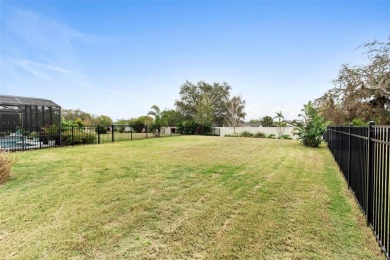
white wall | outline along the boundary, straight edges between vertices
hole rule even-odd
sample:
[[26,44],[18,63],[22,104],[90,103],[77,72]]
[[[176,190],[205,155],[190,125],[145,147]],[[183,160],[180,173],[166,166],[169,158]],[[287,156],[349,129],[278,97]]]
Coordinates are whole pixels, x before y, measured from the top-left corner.
[[[265,127],[259,126],[261,127],[237,127],[235,128],[235,132],[236,134],[240,134],[241,132],[246,131],[255,134],[258,132],[261,132],[267,135],[271,134],[275,134],[278,138],[278,134],[277,127]],[[213,127],[218,129],[220,129],[220,136],[223,137],[227,134],[233,134],[234,132],[234,128],[232,127]],[[294,128],[295,127],[283,127],[284,131],[283,134],[287,134],[293,137],[292,132]],[[161,134],[171,134],[171,127],[161,127]]]
[[[261,127],[237,127],[235,128],[235,132],[236,134],[240,134],[241,132],[246,131],[254,134],[258,132],[261,132],[267,135],[271,134],[275,134],[278,138],[278,134],[277,127],[265,127],[259,126]],[[223,137],[227,134],[234,134],[234,128],[232,127],[215,127],[220,129],[220,136]],[[283,134],[287,134],[293,137],[292,132],[294,128],[295,127],[283,127],[284,131]]]
[[[169,134],[170,136],[171,132],[171,128],[175,128],[177,127],[161,127],[161,134]],[[177,129],[176,128],[176,133],[177,133]]]

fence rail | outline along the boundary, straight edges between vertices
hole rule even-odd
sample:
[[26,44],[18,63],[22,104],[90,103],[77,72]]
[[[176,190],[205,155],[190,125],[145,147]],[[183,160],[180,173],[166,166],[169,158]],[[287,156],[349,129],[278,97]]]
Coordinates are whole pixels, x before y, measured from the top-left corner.
[[46,148],[68,146],[90,144],[97,144],[121,141],[171,136],[175,135],[172,130],[170,131],[165,128],[160,133],[156,132],[150,132],[147,127],[140,129],[136,126],[128,125],[118,125],[102,126],[98,125],[94,126],[77,127],[73,126],[69,127],[63,127],[52,126],[45,128],[40,128],[22,129],[17,127],[7,128],[0,128],[0,150],[17,151]]
[[380,246],[389,260],[390,258],[390,251],[389,190],[390,152],[390,126],[376,126],[372,123],[367,127],[343,126],[329,127],[325,133],[324,138],[347,182],[350,189],[352,190],[359,205],[366,218],[367,225],[370,226]]
[[[150,131],[147,126],[143,127],[132,125],[113,125],[105,126],[98,125],[94,126],[89,126],[79,127],[73,126],[69,127],[65,126],[51,126],[44,128],[38,127],[36,128],[24,129],[16,127],[0,128],[0,150],[15,151],[20,151],[56,147],[92,144],[98,144],[141,139],[179,135],[175,127],[163,127],[159,131]],[[219,136],[220,133],[218,128],[212,128],[210,132],[202,134],[209,135]]]

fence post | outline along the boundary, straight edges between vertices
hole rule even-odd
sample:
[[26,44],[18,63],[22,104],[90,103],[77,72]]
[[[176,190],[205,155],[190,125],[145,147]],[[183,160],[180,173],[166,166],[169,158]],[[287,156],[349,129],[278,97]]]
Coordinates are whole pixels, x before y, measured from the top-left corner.
[[367,158],[367,162],[366,191],[366,206],[367,226],[372,222],[373,194],[373,173],[372,169],[373,151],[373,147],[371,139],[372,139],[372,133],[374,122],[370,120],[368,128],[368,137]]
[[130,129],[131,137],[131,141],[133,139],[132,136],[133,130],[133,126],[131,124]]
[[329,127],[330,135],[330,144],[333,157],[334,155],[334,149],[333,151],[334,145],[334,128]]
[[145,128],[146,138],[147,140],[147,125],[145,125]]
[[73,147],[74,143],[74,128],[72,125],[71,130],[71,144]]
[[100,144],[100,125],[97,126],[98,138],[98,144]]
[[[21,135],[20,135],[22,146],[22,150],[25,150],[26,148],[26,143],[25,138],[27,138],[26,134],[27,135],[26,131],[27,133],[27,130],[23,130],[22,128],[21,133]],[[17,147],[15,142],[15,144],[15,150]],[[18,138],[17,136],[16,138]]]
[[39,143],[39,147],[41,150],[42,146],[43,139],[41,139],[41,131],[40,127],[37,127],[38,139]]
[[340,133],[338,133],[340,137],[339,138],[339,164],[340,171],[342,171],[341,164],[342,166],[342,145],[343,125],[340,125],[339,132]]
[[349,125],[348,143],[348,174],[347,172],[348,180],[348,188],[350,188],[350,181],[351,165],[351,128],[353,125],[351,122]]
[[59,128],[59,144],[61,147],[62,143],[62,126],[60,123]]
[[112,138],[112,142],[114,142],[114,125],[111,125]]

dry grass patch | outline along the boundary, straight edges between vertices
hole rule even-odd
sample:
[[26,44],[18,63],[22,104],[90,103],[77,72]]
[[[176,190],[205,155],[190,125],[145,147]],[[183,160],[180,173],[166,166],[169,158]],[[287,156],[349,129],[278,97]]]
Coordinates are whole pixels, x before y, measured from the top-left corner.
[[12,178],[0,188],[0,258],[87,258],[132,259],[300,259],[324,258],[331,259],[378,259],[383,258],[360,213],[327,149],[308,149],[293,141],[261,139],[203,137],[193,137],[187,136],[90,146],[46,150],[21,153]]
[[1,150],[0,151],[0,184],[6,181],[10,176],[11,169],[12,165],[16,162],[15,156],[11,156],[8,152]]

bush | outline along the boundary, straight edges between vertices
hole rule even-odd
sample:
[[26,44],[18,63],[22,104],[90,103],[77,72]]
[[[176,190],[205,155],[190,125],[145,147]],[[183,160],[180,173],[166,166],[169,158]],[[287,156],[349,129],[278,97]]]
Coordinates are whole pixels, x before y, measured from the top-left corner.
[[251,133],[247,131],[244,131],[240,133],[240,137],[252,137],[255,136]]
[[298,115],[303,118],[303,122],[298,123],[296,128],[293,134],[296,135],[298,140],[300,140],[303,145],[311,147],[317,147],[321,144],[322,140],[322,136],[326,129],[328,123],[324,119],[323,117],[319,115],[317,109],[316,110],[310,100],[304,107],[301,111],[305,113]]
[[225,137],[241,137],[237,134],[225,134]]
[[0,184],[4,182],[9,178],[11,170],[12,165],[14,164],[16,160],[12,157],[10,155],[8,152],[2,151],[0,149]]
[[352,124],[355,126],[366,126],[369,124],[365,122],[361,119],[359,117],[358,119],[354,119],[352,120]]
[[44,137],[45,135],[45,141],[48,140],[56,140],[54,141],[59,142],[60,140],[60,127],[59,127],[55,125],[52,125],[43,130],[44,133],[45,131]]
[[280,137],[283,139],[290,140],[293,139],[289,136],[291,135],[285,134]]
[[79,131],[74,131],[73,138],[72,140],[72,135],[71,131],[67,131],[63,133],[61,137],[61,144],[64,145],[72,145],[85,144],[92,144],[96,142],[96,134],[94,133],[87,133]]
[[51,135],[54,136],[59,134],[60,132],[60,128],[55,125],[52,125],[48,127],[45,130],[45,131],[47,135]]
[[107,134],[107,127],[103,126],[100,126],[95,128],[95,132],[99,134]]
[[266,137],[272,139],[276,139],[276,135],[274,134],[270,134]]
[[119,133],[124,133],[125,131],[125,125],[118,125],[114,128],[117,129]]
[[212,133],[212,127],[209,125],[201,125],[193,121],[185,121],[178,124],[178,128],[177,129],[178,133],[183,134],[189,135],[200,134],[206,135]]
[[135,132],[140,133],[144,130],[145,126],[145,122],[141,119],[140,120],[139,118],[132,121],[132,127]]
[[256,135],[255,133],[253,137],[258,138],[266,138],[266,134],[261,132],[257,132]]

